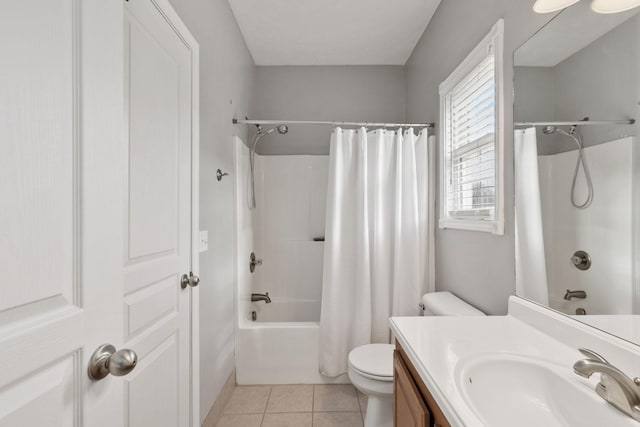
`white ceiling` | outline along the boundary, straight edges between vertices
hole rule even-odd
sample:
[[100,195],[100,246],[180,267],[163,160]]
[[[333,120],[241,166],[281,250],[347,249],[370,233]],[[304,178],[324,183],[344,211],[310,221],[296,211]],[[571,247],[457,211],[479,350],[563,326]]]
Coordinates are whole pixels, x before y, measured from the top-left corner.
[[256,65],[404,65],[437,8],[441,0],[228,0]]

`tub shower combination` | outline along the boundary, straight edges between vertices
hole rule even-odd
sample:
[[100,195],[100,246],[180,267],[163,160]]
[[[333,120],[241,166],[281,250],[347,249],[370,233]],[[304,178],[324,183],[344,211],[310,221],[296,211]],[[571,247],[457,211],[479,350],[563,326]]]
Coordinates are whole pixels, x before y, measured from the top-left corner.
[[[235,164],[235,175],[237,250],[237,278],[236,376],[238,384],[275,384],[349,382],[346,376],[333,379],[321,376],[318,371],[320,300],[322,269],[324,214],[328,156],[254,156],[254,166],[256,209],[250,209],[253,193],[249,170],[249,149],[237,138],[234,142]],[[267,196],[270,203],[262,203]]]
[[[237,321],[235,334],[236,342],[236,379],[238,384],[348,383],[349,379],[345,368],[332,377],[320,375],[320,326],[323,272],[325,221],[329,175],[329,155],[261,155],[254,153],[264,136],[292,138],[288,125],[306,124],[378,128],[393,127],[393,132],[372,132],[371,138],[379,142],[371,146],[390,147],[386,141],[393,136],[395,144],[407,135],[414,135],[410,128],[418,130],[434,126],[430,124],[406,124],[319,122],[274,122],[239,120],[233,122],[256,125],[258,129],[247,146],[238,138],[234,140],[236,229]],[[415,298],[411,298],[411,307],[416,313],[420,290]],[[351,135],[358,132],[344,130]],[[397,158],[389,152],[389,159]],[[405,132],[394,132],[404,127]],[[346,353],[343,361],[346,366]]]

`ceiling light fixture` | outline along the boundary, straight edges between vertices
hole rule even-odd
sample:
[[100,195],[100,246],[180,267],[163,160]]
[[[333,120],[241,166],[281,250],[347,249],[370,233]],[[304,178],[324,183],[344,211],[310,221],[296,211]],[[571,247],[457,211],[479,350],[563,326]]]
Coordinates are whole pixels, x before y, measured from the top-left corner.
[[[640,6],[640,0],[592,0],[591,7],[592,10],[598,13],[607,14],[623,12],[634,8]],[[581,0],[536,0],[532,10],[537,13],[549,13],[558,11],[568,7],[576,3]]]
[[580,0],[536,0],[533,9],[536,13],[549,13],[561,10],[574,4]]
[[640,0],[593,0],[591,4],[591,9],[598,13],[604,14],[608,14],[622,12],[632,9],[636,7],[640,6]]

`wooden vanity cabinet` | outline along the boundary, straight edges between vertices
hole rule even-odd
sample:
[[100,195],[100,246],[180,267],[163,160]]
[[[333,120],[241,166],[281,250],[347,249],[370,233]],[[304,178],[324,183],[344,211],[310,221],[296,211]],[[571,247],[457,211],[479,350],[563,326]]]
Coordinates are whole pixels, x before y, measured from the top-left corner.
[[451,427],[449,423],[419,376],[416,370],[399,343],[396,343],[396,349],[394,353],[394,427]]

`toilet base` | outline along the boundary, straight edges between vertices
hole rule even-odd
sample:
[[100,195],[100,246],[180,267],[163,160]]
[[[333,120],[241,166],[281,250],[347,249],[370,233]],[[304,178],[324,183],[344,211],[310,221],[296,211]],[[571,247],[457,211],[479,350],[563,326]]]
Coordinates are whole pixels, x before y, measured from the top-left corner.
[[383,397],[375,395],[369,395],[368,398],[367,408],[364,423],[364,427],[393,427],[393,396],[387,396]]

